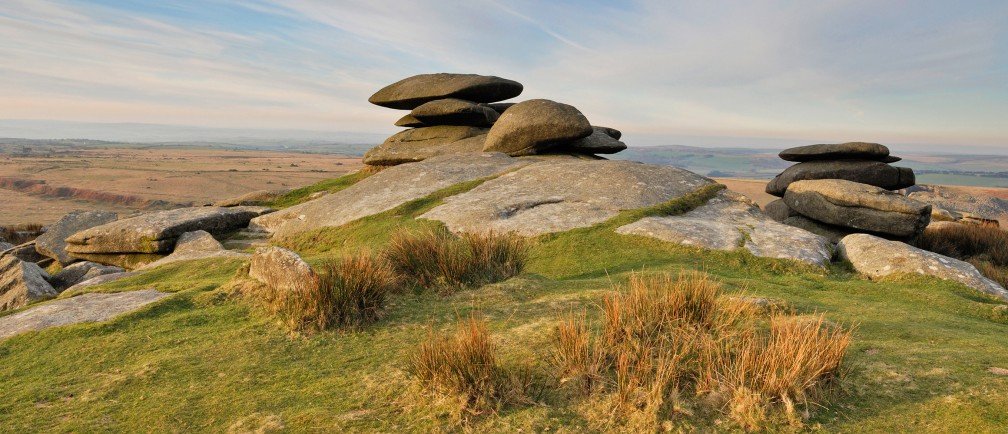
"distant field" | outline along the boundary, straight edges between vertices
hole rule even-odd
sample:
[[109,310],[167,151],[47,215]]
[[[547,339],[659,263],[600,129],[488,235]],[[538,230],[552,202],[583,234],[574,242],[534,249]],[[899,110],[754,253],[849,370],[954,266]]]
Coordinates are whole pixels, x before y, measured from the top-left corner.
[[[360,168],[360,157],[282,152],[160,148],[156,149],[98,149],[25,156],[0,155],[0,177],[45,181],[47,186],[68,187],[166,202],[203,204],[257,190],[294,188],[337,176]],[[0,225],[27,223],[50,223],[67,212],[77,209],[109,209],[121,212],[130,211],[131,207],[94,200],[52,199],[38,197],[10,190],[0,189]]]
[[1008,188],[1008,179],[968,175],[950,174],[917,174],[916,179],[919,184],[955,185],[959,186],[982,187],[989,187]]

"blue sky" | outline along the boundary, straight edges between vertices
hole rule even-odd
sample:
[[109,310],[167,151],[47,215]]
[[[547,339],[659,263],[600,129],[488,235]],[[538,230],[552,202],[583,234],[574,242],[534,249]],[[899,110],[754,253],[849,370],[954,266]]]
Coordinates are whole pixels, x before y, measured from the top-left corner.
[[525,1],[251,0],[153,1],[3,0],[0,6],[0,119],[40,119],[95,122],[131,122],[236,128],[393,133],[400,113],[367,104],[367,97],[382,86],[412,74],[443,71],[493,74],[523,82],[526,90],[519,99],[547,98],[575,105],[594,123],[623,129],[629,144],[728,144],[865,140],[891,144],[961,145],[1008,149],[1008,1],[891,1]]

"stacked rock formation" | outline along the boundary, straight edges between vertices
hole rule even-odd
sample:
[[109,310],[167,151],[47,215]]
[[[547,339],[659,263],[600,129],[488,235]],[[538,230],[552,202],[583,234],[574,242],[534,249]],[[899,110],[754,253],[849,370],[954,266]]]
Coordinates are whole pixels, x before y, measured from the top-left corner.
[[387,86],[374,94],[368,101],[379,106],[411,111],[397,121],[394,125],[409,128],[390,137],[383,143],[365,154],[363,163],[374,166],[389,166],[419,161],[439,155],[465,153],[500,152],[513,156],[559,153],[564,154],[612,154],[627,148],[620,140],[621,132],[612,128],[592,126],[584,115],[573,106],[543,99],[536,99],[515,103],[499,102],[519,96],[524,88],[520,83],[499,77],[464,74],[437,73],[413,76]]
[[891,156],[888,147],[874,143],[851,142],[839,144],[822,144],[786,149],[779,154],[782,159],[797,162],[769,182],[766,188],[766,193],[783,198],[766,205],[766,213],[776,220],[823,235],[835,241],[851,233],[866,232],[890,237],[907,238],[918,235],[931,221],[931,205],[908,198],[893,191],[913,186],[916,180],[911,168],[890,166],[901,158]]

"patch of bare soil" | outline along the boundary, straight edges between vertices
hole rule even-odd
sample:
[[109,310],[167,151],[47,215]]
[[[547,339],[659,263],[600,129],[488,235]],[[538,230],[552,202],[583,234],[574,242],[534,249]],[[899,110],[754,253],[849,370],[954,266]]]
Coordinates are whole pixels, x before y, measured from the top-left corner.
[[764,180],[760,180],[733,178],[714,178],[715,181],[727,186],[729,190],[745,195],[757,203],[762,208],[767,204],[778,198],[765,192],[766,185],[768,181]]

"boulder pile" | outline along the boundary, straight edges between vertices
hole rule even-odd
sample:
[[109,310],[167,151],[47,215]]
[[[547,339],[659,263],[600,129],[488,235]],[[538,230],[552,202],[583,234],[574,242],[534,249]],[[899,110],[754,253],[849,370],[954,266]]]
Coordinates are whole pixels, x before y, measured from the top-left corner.
[[592,126],[584,115],[573,106],[545,99],[534,99],[515,103],[502,101],[521,95],[523,87],[519,82],[498,77],[467,74],[438,73],[412,76],[385,87],[370,97],[369,102],[383,107],[411,111],[398,120],[394,125],[408,128],[390,137],[383,143],[367,152],[363,160],[365,164],[382,167],[420,161],[439,155],[464,153],[499,152],[512,156],[547,154],[612,154],[627,148],[620,140],[621,132],[612,128]]
[[766,205],[766,213],[778,221],[823,235],[836,242],[844,236],[853,233],[864,232],[899,238],[908,238],[918,235],[931,222],[931,205],[908,198],[893,191],[910,187],[915,184],[915,176],[911,168],[892,166],[888,163],[900,161],[898,157],[891,156],[888,148],[876,143],[851,142],[838,144],[821,144],[786,149],[779,154],[782,159],[797,162],[767,184],[766,193],[783,198]]

